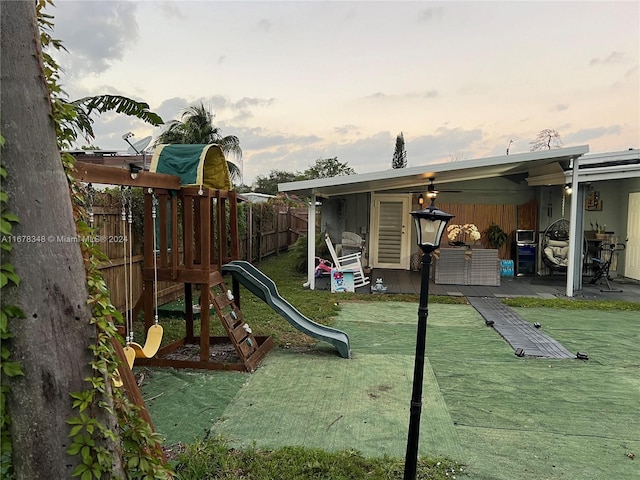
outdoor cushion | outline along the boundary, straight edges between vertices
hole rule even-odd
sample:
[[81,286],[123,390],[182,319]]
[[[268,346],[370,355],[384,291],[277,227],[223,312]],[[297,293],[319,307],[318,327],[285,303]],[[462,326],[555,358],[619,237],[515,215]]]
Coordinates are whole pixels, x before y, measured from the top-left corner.
[[550,240],[547,242],[547,246],[554,247],[568,247],[568,245],[569,245],[567,241],[555,240]]
[[[550,261],[557,265],[563,266],[567,266],[568,262],[568,253],[569,247],[567,246],[562,247],[558,246],[549,246],[544,249],[544,253]],[[558,242],[562,243],[566,244],[566,242]]]

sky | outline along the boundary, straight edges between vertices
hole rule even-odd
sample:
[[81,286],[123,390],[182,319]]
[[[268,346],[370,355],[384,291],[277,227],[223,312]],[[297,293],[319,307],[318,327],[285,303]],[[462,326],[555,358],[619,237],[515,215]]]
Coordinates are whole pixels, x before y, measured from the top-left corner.
[[[300,173],[320,159],[336,157],[360,173],[390,169],[397,134],[404,134],[408,167],[492,156],[529,151],[537,133],[544,129],[558,130],[564,146],[588,145],[592,154],[640,147],[640,2],[444,1],[322,1],[60,1],[46,11],[54,15],[55,33],[70,53],[58,57],[64,72],[61,82],[70,99],[103,94],[124,95],[147,104],[166,121],[178,119],[187,107],[201,102],[212,111],[221,134],[238,136],[243,152],[244,183],[250,185],[258,175],[267,176],[273,169]],[[104,114],[95,118],[96,139],[90,143],[104,149],[127,150],[124,133],[134,132],[133,142],[163,130],[122,115]]]

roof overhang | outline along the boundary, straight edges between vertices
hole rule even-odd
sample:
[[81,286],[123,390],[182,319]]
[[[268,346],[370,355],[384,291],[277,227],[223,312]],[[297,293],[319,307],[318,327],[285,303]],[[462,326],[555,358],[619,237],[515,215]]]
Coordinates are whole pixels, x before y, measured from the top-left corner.
[[[640,150],[631,149],[623,151],[598,154],[589,154],[579,158],[578,183],[635,178],[640,177]],[[530,186],[557,185],[570,183],[572,179],[572,169],[564,170],[557,168],[544,168],[531,174],[527,181]]]
[[395,190],[425,186],[432,177],[439,186],[447,183],[516,175],[528,177],[530,172],[555,163],[564,171],[570,168],[574,159],[578,158],[589,151],[589,147],[585,145],[573,147],[484,158],[455,162],[440,163],[400,169],[396,169],[353,175],[278,184],[279,191],[302,196],[314,195],[325,198],[342,195],[358,193]]

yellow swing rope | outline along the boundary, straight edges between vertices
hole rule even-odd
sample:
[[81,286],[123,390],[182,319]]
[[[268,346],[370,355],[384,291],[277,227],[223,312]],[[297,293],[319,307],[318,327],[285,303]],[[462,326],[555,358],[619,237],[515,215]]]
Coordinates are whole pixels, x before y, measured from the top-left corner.
[[[153,225],[153,242],[154,250],[153,254],[154,266],[154,319],[155,323],[148,329],[144,347],[133,341],[133,334],[132,329],[127,346],[124,349],[126,357],[130,367],[132,368],[135,358],[151,358],[156,354],[160,346],[163,334],[163,327],[159,324],[158,307],[158,277],[157,258],[155,250],[156,242],[156,224],[157,212],[156,208],[157,202],[157,197],[153,195],[152,211]],[[131,236],[131,225],[132,221],[130,221],[129,230]],[[130,218],[132,218],[131,205],[130,206]],[[130,322],[133,323],[133,318]]]

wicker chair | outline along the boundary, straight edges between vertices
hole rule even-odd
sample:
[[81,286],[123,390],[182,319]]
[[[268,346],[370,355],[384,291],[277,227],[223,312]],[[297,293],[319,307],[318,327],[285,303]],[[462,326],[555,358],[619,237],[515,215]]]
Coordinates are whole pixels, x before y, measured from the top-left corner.
[[568,264],[569,244],[569,221],[561,217],[548,226],[543,235],[542,250],[542,261],[549,269],[552,276],[554,272],[566,273]]

